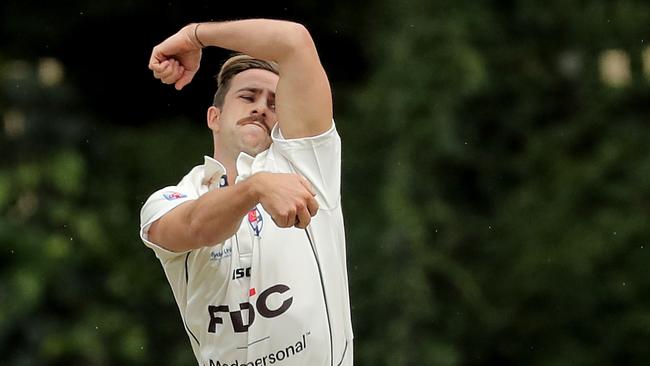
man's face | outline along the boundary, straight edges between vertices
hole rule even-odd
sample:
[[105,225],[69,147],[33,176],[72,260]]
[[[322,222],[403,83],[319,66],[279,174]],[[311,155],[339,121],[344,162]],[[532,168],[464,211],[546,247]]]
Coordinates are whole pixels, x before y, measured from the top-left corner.
[[249,69],[234,76],[230,82],[230,87],[225,97],[223,105],[215,123],[210,123],[210,128],[215,132],[216,146],[224,156],[236,159],[240,152],[245,152],[250,155],[254,156],[267,149],[271,143],[270,132],[277,121],[275,110],[275,92],[279,77],[272,72],[260,69]]

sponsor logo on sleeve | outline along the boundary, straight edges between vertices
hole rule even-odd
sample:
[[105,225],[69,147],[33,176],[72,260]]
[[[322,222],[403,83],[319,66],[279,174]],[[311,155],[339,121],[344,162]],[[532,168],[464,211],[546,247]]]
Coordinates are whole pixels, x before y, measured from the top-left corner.
[[166,200],[170,201],[187,197],[185,194],[178,192],[173,191],[163,192],[163,196]]

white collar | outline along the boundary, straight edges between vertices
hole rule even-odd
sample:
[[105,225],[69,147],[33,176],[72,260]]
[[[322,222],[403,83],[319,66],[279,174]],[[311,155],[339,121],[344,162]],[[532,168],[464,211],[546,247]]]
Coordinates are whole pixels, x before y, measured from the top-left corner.
[[218,161],[213,158],[208,156],[204,156],[204,175],[202,180],[202,184],[208,186],[209,191],[219,186],[221,178],[222,176],[226,175],[226,170],[224,166]]
[[237,170],[238,175],[235,184],[248,178],[255,173],[263,170],[264,162],[266,160],[266,156],[268,152],[268,149],[253,157],[243,152],[239,154],[236,164]]
[[[268,151],[267,149],[257,155],[255,158],[243,152],[241,152],[237,159],[236,164],[238,175],[235,183],[242,181],[248,178],[253,174],[262,170],[264,161]],[[209,190],[219,187],[221,178],[222,177],[227,174],[226,168],[217,160],[208,156],[204,156],[204,175],[202,180],[202,184],[208,186]]]

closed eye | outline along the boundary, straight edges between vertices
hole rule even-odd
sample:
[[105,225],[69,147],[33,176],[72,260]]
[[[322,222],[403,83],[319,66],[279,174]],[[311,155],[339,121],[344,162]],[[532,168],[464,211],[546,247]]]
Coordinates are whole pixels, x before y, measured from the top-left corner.
[[253,102],[254,101],[254,97],[245,95],[243,95],[239,97],[249,102]]

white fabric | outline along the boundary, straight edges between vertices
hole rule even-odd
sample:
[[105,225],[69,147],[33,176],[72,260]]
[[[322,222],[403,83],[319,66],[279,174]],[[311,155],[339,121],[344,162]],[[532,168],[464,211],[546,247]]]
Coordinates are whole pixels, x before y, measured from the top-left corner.
[[340,138],[333,124],[330,130],[319,136],[290,140],[284,139],[276,125],[272,132],[272,143],[269,149],[254,158],[242,153],[237,162],[237,183],[260,171],[279,172],[295,172],[307,178],[316,190],[320,209],[306,230],[294,228],[278,228],[260,204],[244,218],[236,235],[222,243],[182,253],[171,252],[148,240],[148,229],[152,223],[180,204],[195,199],[213,189],[218,189],[220,179],[225,173],[224,166],[207,156],[203,165],[195,167],[175,186],[166,187],[153,194],[144,205],[141,212],[141,238],[160,260],[172,289],[199,365],[242,366],[281,366],[352,365],[352,332],[349,303],[344,231],[340,200],[341,148]]

